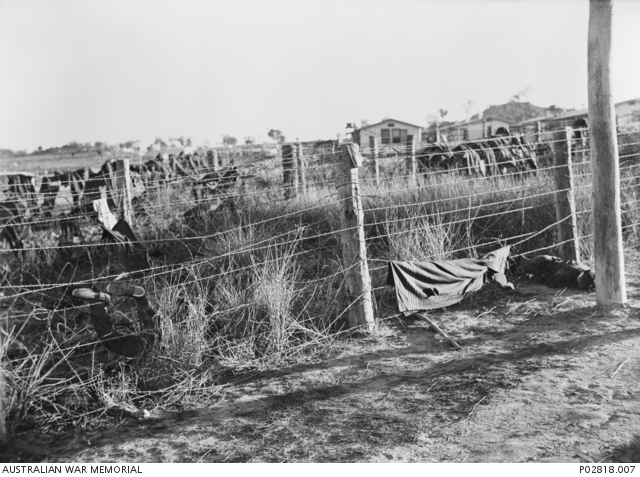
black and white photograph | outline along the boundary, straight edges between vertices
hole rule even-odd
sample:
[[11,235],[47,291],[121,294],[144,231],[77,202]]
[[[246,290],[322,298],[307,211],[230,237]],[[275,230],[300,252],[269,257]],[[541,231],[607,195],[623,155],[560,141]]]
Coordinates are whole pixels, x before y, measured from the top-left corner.
[[148,474],[180,472],[187,462],[194,476],[233,471],[226,464],[258,464],[257,472],[294,472],[295,467],[264,467],[264,463],[416,464],[403,472],[472,475],[481,469],[496,476],[530,472],[640,474],[640,0],[0,0],[0,474]]

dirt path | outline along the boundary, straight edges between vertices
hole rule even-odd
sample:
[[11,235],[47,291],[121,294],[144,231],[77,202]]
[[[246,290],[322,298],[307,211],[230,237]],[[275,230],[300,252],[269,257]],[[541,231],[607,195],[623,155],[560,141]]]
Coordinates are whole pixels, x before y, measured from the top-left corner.
[[[209,407],[140,421],[127,420],[106,431],[88,433],[80,431],[64,444],[31,436],[32,444],[37,441],[39,451],[11,455],[11,459],[38,461],[154,462],[285,461],[340,462],[344,461],[483,462],[625,462],[640,461],[640,281],[637,273],[628,273],[629,308],[604,314],[595,309],[595,294],[549,289],[525,280],[517,282],[515,293],[488,286],[461,304],[430,315],[465,348],[460,353],[441,340],[420,320],[389,320],[374,337],[343,341],[336,356],[319,363],[297,366],[251,377],[226,387],[223,399]],[[391,294],[385,297],[383,312],[392,306]]]

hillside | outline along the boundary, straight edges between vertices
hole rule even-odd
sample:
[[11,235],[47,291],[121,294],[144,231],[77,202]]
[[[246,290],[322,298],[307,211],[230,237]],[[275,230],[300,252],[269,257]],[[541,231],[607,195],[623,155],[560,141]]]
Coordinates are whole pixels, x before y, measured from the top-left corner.
[[516,123],[525,120],[543,116],[552,116],[564,112],[563,109],[552,106],[546,108],[534,105],[528,102],[524,102],[510,101],[509,103],[498,105],[492,105],[483,112],[483,117],[486,118],[490,117],[503,119],[511,123]]

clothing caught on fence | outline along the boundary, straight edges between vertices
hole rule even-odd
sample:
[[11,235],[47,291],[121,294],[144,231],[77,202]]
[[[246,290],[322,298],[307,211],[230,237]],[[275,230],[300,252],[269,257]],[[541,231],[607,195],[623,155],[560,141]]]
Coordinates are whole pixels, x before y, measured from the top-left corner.
[[407,311],[437,309],[455,304],[462,300],[467,293],[479,290],[486,281],[493,279],[504,287],[513,288],[504,275],[507,259],[511,248],[507,246],[491,252],[478,259],[471,258],[443,261],[412,262],[390,261],[388,267],[387,285],[395,286],[399,311],[403,312]]

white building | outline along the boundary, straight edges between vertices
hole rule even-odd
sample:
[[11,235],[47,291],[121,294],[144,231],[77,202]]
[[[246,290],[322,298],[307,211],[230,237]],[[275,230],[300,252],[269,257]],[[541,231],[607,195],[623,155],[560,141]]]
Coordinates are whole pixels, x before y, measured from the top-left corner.
[[417,145],[422,142],[422,135],[423,127],[394,119],[386,119],[381,122],[359,128],[351,132],[351,140],[361,147],[373,145],[374,137],[377,141],[378,146],[391,145],[395,144],[400,145],[405,145],[415,139]]
[[498,128],[503,127],[508,130],[510,126],[509,122],[500,118],[490,117],[484,117],[440,127],[439,130],[440,140],[444,142],[449,142],[462,141],[486,138],[495,135]]

